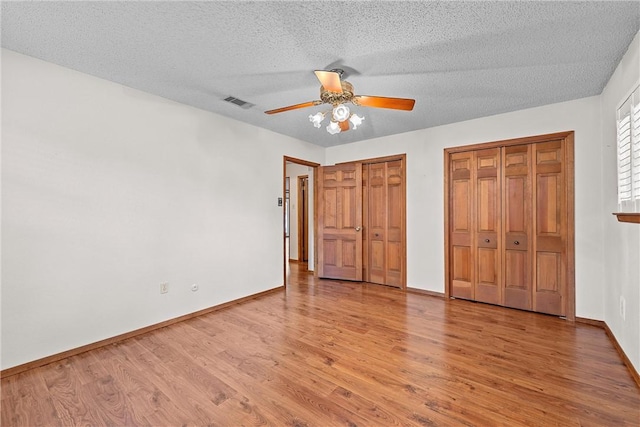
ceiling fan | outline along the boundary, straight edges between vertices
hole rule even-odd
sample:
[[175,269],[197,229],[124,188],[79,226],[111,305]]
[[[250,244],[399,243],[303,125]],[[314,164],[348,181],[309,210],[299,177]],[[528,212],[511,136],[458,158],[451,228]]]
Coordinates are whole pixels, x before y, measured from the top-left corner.
[[384,108],[411,111],[415,103],[414,99],[359,95],[355,95],[352,84],[342,78],[344,71],[340,68],[327,71],[321,69],[314,72],[321,84],[320,93],[320,100],[316,100],[266,111],[265,114],[272,114],[324,104],[329,104],[333,106],[332,110],[309,115],[309,119],[316,128],[320,128],[322,122],[327,114],[331,111],[331,120],[326,129],[331,134],[349,130],[351,125],[354,130],[363,122],[364,118],[350,112],[345,103],[351,102],[352,104],[365,107]]

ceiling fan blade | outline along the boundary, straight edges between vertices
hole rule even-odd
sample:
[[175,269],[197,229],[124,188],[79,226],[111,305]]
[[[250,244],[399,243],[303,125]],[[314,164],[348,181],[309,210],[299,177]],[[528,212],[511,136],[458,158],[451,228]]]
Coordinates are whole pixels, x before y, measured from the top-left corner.
[[415,103],[415,99],[396,98],[373,96],[358,95],[354,97],[355,104],[367,107],[384,108],[411,111],[413,108]]
[[276,109],[265,111],[266,114],[274,114],[287,111],[304,108],[322,104],[322,101],[316,100],[318,101],[311,101],[303,103],[293,105]]
[[350,130],[349,129],[349,124],[348,120],[344,120],[344,121],[339,122],[339,126],[340,126],[342,132]]
[[343,92],[341,83],[340,76],[337,72],[331,71],[316,70],[315,73],[318,79],[325,90],[332,92],[339,93]]

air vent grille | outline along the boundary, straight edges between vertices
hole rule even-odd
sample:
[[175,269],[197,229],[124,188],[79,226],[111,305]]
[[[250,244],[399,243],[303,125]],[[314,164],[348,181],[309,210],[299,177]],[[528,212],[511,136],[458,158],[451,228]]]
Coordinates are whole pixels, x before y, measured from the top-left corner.
[[255,105],[250,103],[234,97],[232,96],[229,96],[223,100],[226,101],[245,109],[249,109]]

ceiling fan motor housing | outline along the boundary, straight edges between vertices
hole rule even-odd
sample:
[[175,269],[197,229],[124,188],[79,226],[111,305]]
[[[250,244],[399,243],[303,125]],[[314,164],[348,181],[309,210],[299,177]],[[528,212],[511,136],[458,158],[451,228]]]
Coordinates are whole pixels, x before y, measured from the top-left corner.
[[320,91],[320,99],[325,103],[335,105],[353,101],[354,95],[353,88],[352,84],[346,81],[341,81],[342,93],[334,92],[326,90],[322,85]]

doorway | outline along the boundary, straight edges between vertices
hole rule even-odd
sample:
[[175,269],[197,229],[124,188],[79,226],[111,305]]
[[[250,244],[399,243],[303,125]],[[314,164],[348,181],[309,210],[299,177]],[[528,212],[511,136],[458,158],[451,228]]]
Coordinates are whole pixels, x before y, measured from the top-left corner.
[[290,263],[294,265],[297,272],[306,273],[315,269],[315,250],[314,227],[315,198],[314,193],[316,170],[321,164],[291,157],[283,156],[283,191],[285,202],[283,208],[283,258],[284,286],[288,284],[288,276],[291,272]]

